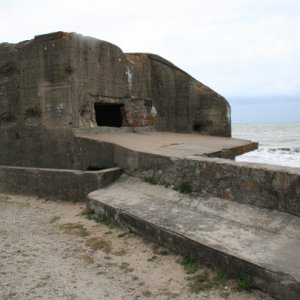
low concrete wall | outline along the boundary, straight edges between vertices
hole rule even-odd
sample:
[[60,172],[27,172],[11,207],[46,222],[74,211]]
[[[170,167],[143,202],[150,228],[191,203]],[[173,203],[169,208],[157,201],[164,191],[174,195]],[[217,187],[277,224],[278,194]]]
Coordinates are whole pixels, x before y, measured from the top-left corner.
[[100,143],[96,141],[87,139],[81,138],[76,137],[74,145],[73,155],[74,163],[74,168],[78,170],[87,170],[90,168],[99,168],[103,169],[106,168],[111,168],[116,167],[113,161],[113,145],[108,143]]
[[99,171],[84,171],[74,170],[52,169],[32,168],[22,167],[0,166],[0,192],[29,195],[35,195],[42,197],[53,199],[60,199],[74,201],[79,201],[86,200],[87,195],[92,191],[108,185],[118,178],[121,174],[122,170],[118,168],[112,168]]
[[[300,216],[300,169],[250,163],[239,163],[229,160],[196,156],[185,159],[174,158],[148,153],[142,153],[134,151],[109,143],[77,139],[78,152],[82,153],[76,157],[76,161],[80,161],[79,167],[89,168],[87,167],[117,166],[124,169],[127,174],[141,178],[151,177],[160,184],[176,185],[184,181],[188,182],[191,186],[193,191],[205,196],[214,196],[239,202],[281,211]],[[56,169],[47,169],[0,166],[0,191],[25,194],[34,194],[46,197],[69,199],[69,200],[84,199],[88,193],[100,187],[98,180],[103,180],[103,171],[96,172]]]
[[201,194],[204,196],[214,196],[260,207],[274,209],[296,215],[300,217],[300,169],[250,163],[238,163],[233,161],[222,159],[200,157],[194,157],[187,159],[173,158],[147,153],[141,153],[115,146],[114,158],[116,165],[123,168],[127,174],[141,178],[148,177],[153,178],[157,183],[161,184],[176,185],[184,181],[188,182],[191,186],[193,191]]

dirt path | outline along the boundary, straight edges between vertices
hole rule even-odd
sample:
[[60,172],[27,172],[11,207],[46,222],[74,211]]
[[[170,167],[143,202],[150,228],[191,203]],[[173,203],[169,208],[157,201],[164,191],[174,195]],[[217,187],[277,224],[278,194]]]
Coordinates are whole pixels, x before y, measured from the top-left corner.
[[210,288],[197,294],[190,291],[190,282],[187,278],[193,276],[187,274],[180,262],[181,258],[143,240],[139,236],[111,226],[97,223],[84,217],[81,213],[85,207],[83,203],[75,204],[63,202],[48,201],[32,197],[0,195],[0,299],[71,299],[180,299],[231,299],[241,300],[272,299],[258,290],[251,293],[239,292],[233,287],[237,285],[232,281],[227,282],[218,289]]

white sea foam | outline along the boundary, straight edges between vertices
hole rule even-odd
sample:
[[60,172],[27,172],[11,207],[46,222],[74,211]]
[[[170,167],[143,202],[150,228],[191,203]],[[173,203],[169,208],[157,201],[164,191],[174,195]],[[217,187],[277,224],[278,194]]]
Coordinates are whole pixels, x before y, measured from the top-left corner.
[[245,161],[272,164],[300,168],[300,123],[270,123],[264,124],[260,123],[258,124],[233,124],[232,133],[233,137],[251,140],[259,142],[259,149],[237,157],[236,161]]

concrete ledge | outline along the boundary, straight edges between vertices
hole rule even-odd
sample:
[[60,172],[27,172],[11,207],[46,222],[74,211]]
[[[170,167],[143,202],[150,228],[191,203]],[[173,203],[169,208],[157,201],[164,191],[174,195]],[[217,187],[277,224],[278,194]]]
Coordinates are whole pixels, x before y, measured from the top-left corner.
[[[77,132],[80,136],[75,139],[83,145],[91,143],[95,147],[111,150],[106,161],[111,160],[110,164],[120,167],[129,175],[141,178],[148,177],[161,184],[176,185],[183,181],[188,182],[191,186],[192,190],[206,197],[214,196],[245,204],[250,204],[259,207],[277,210],[300,216],[300,168],[293,168],[254,163],[242,163],[220,158],[213,158],[194,154],[198,147],[193,148],[195,152],[184,152],[184,145],[169,145],[155,150],[146,133],[142,138],[137,134],[127,139],[123,139],[123,147],[119,139],[121,134],[109,134],[104,138],[102,134],[89,136],[89,130]],[[248,151],[242,147],[256,147],[252,142],[245,145],[236,147],[237,152]],[[174,154],[182,151],[186,154],[179,157],[168,155],[170,151]],[[141,139],[140,143],[135,148],[135,137]],[[93,157],[96,161],[98,152],[94,151]],[[225,148],[222,155],[227,156]],[[91,160],[91,156],[87,155],[87,160]],[[166,134],[159,133],[163,136]]]
[[0,192],[29,195],[35,195],[51,199],[60,199],[72,201],[82,201],[86,199],[88,193],[96,189],[109,185],[121,175],[122,171],[120,168],[112,168],[99,171],[83,171],[75,170],[53,169],[19,167],[5,166],[0,166]]
[[183,181],[185,181],[189,183],[193,191],[205,197],[214,196],[234,201],[240,203],[253,205],[259,207],[277,210],[295,215],[300,216],[300,168],[295,168],[275,166],[255,163],[242,163],[224,159],[195,156],[184,158],[177,158],[164,156],[156,154],[139,152],[115,145],[114,148],[114,163],[123,169],[129,175],[141,178],[150,177],[156,182],[161,184],[176,185]]
[[223,149],[220,151],[209,153],[205,154],[205,156],[210,157],[216,157],[220,158],[233,159],[237,156],[254,150],[258,149],[258,143],[254,142],[249,143],[244,145],[238,146],[231,148],[227,149]]
[[98,214],[102,215],[152,241],[162,245],[181,255],[188,256],[201,264],[207,264],[225,272],[234,277],[240,278],[244,276],[252,277],[254,286],[268,293],[277,299],[292,300],[300,299],[300,237],[299,232],[300,218],[279,212],[266,210],[236,203],[222,199],[212,198],[207,199],[184,196],[172,190],[159,186],[150,185],[133,178],[122,176],[116,183],[109,187],[89,194],[88,206]]
[[138,132],[136,129],[132,132],[125,128],[123,129],[113,130],[104,127],[100,129],[92,128],[79,129],[73,130],[74,133],[77,138],[83,138],[96,141],[110,143],[136,151],[161,155],[171,157],[185,158],[191,156],[203,156],[227,158],[232,158],[243,153],[251,151],[258,148],[258,144],[248,140],[211,136],[195,134],[188,134],[169,132],[160,132],[142,129],[142,127]]

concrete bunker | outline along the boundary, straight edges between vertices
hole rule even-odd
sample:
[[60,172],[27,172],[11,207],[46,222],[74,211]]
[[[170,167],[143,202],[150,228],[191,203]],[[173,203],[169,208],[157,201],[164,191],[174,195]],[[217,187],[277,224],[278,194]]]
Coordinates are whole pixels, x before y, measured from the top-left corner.
[[[89,167],[98,168],[115,166],[112,145],[78,138],[74,133],[76,131],[87,132],[106,131],[111,134],[120,128],[125,131],[131,128],[166,132],[195,133],[227,137],[231,136],[230,106],[224,98],[177,67],[170,62],[159,56],[147,53],[125,53],[118,47],[108,42],[72,33],[57,32],[37,36],[33,39],[16,44],[0,43],[0,137],[1,143],[0,164],[33,167],[85,170]],[[192,127],[196,123],[204,126],[204,128]]]
[[119,127],[123,126],[123,118],[124,104],[108,103],[95,103],[94,105],[96,122],[98,126]]
[[[71,33],[58,32],[39,36],[18,44],[0,43],[0,138],[1,142],[0,165],[0,191],[8,193],[33,194],[49,198],[59,198],[73,201],[86,200],[86,194],[113,183],[124,171],[127,175],[143,178],[150,175],[159,183],[176,184],[183,178],[191,183],[193,191],[201,193],[206,197],[211,196],[276,209],[299,216],[299,172],[267,167],[252,166],[212,159],[204,156],[228,158],[256,149],[257,144],[246,141],[242,142],[227,138],[231,136],[230,106],[224,98],[168,61],[156,55],[145,53],[124,54],[120,48],[107,42]],[[171,133],[197,133],[219,136],[210,143],[192,143],[189,138],[181,143],[177,139],[167,142],[166,136]],[[285,279],[281,272],[273,288],[275,294],[279,289],[299,295],[300,287],[299,280],[294,285],[290,276]],[[149,138],[154,132],[149,133],[149,129],[157,132],[162,142],[155,146]],[[258,269],[258,280],[273,277],[273,273],[262,274],[265,266]],[[120,129],[94,128],[98,126],[133,127]],[[132,140],[133,132],[136,140],[142,138],[139,150]],[[118,133],[131,135],[121,143]],[[254,264],[251,260],[245,267],[250,273]],[[215,150],[214,145],[217,138],[222,146]],[[237,272],[240,265],[231,253],[230,258],[237,262]],[[205,254],[212,245],[205,245]],[[270,282],[263,285],[270,289]],[[228,269],[232,270],[232,264],[228,263]],[[161,138],[164,131],[170,132]],[[220,266],[225,264],[216,259]],[[163,243],[164,236],[158,240]]]

